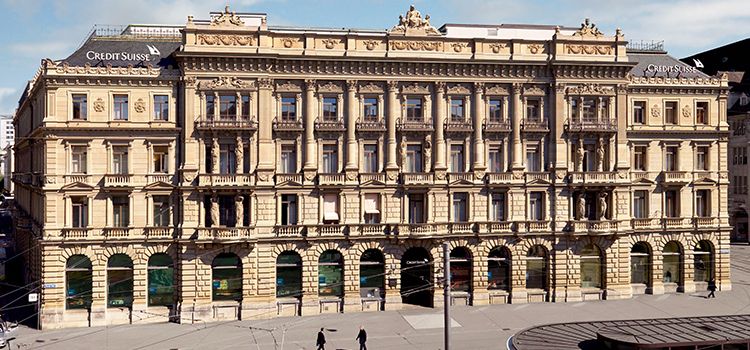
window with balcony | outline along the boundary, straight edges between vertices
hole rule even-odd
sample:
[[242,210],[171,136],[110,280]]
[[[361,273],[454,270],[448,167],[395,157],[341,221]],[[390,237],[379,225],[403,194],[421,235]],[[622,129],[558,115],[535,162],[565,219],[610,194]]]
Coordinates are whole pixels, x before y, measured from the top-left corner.
[[423,167],[422,156],[422,150],[421,145],[416,144],[412,145],[408,145],[406,155],[406,172],[415,173],[422,172]]
[[464,145],[458,144],[454,144],[450,146],[450,167],[449,171],[456,173],[464,172]]
[[128,95],[117,94],[113,95],[113,99],[114,107],[113,105],[114,120],[128,120]]
[[153,197],[153,227],[166,227],[170,225],[170,203],[169,196],[160,195]]
[[505,193],[493,193],[491,199],[491,217],[493,221],[500,222],[507,220],[505,208],[506,204],[505,197],[506,199]]
[[541,122],[540,103],[540,99],[528,99],[526,105],[526,120],[533,122]]
[[323,97],[323,121],[338,121],[338,101],[336,97]]
[[376,98],[368,97],[363,99],[364,110],[363,113],[364,121],[370,122],[374,122],[378,121],[378,99]]
[[666,217],[670,218],[674,218],[679,217],[680,213],[679,212],[679,207],[678,190],[667,190],[664,192],[665,202],[665,208],[664,212]]
[[329,144],[323,145],[322,162],[322,172],[324,173],[331,174],[338,173],[338,146],[335,144]]
[[235,196],[231,195],[222,195],[218,197],[219,211],[219,224],[224,227],[237,227],[236,207],[236,203]]
[[646,103],[645,101],[635,101],[633,104],[633,123],[636,124],[643,124],[645,123],[645,119]]
[[667,146],[665,152],[666,156],[665,157],[665,166],[664,171],[677,171],[678,167],[677,159],[678,153],[678,146]]
[[503,109],[502,100],[498,98],[492,98],[488,100],[489,108],[489,113],[488,118],[491,123],[499,123],[503,121]]
[[87,148],[84,146],[73,146],[71,154],[71,173],[76,174],[87,174]]
[[365,144],[363,147],[363,151],[364,155],[363,160],[363,169],[364,173],[379,173],[378,160],[378,144]]
[[597,100],[592,97],[586,97],[582,99],[582,118],[584,122],[593,122],[597,120]]
[[241,111],[243,119],[247,120],[250,116],[252,113],[250,103],[250,96],[248,95],[242,95],[241,98]]
[[451,122],[461,122],[465,120],[465,112],[464,103],[465,103],[464,99],[460,97],[455,98],[450,100],[450,106],[451,110],[450,111]]
[[696,113],[695,111],[696,119],[696,123],[699,124],[708,124],[708,102],[705,102],[701,101],[703,102],[697,102],[696,105]]
[[111,199],[113,211],[113,227],[128,227],[130,223],[129,218],[129,204],[130,198],[127,196],[113,196]]
[[292,144],[281,145],[280,164],[280,173],[287,174],[292,174],[297,172],[297,168],[296,145]]
[[81,196],[77,196],[75,197],[71,197],[72,211],[72,228],[84,228],[88,226],[88,198]]
[[324,224],[339,224],[339,199],[337,194],[325,194],[323,197],[323,220],[322,220]]
[[236,95],[220,95],[219,100],[220,105],[219,107],[220,119],[225,120],[233,120],[236,118],[237,108],[237,99]]
[[544,192],[530,192],[529,195],[529,220],[533,220],[540,221],[544,220]]
[[541,171],[541,151],[539,145],[527,145],[526,150],[526,159],[527,171],[532,172],[537,172]]
[[281,117],[282,121],[297,121],[297,108],[296,97],[281,97]]
[[490,173],[498,173],[503,172],[503,167],[502,150],[500,146],[490,146],[488,153],[488,165]]
[[169,169],[168,164],[168,146],[153,146],[153,169],[154,173],[168,173]]
[[695,215],[698,217],[710,217],[710,190],[697,190],[695,195],[696,199],[696,211]]
[[235,174],[237,169],[236,168],[236,158],[235,145],[231,144],[220,144],[219,174]]
[[609,109],[608,98],[602,98],[599,102],[599,107],[601,111],[601,118],[606,121],[609,117]]
[[364,201],[364,222],[367,224],[376,224],[380,223],[380,201],[379,194],[375,193],[365,194]]
[[709,151],[707,146],[700,146],[696,148],[696,162],[695,166],[696,170],[708,170],[708,153]]
[[453,205],[453,216],[452,218],[453,222],[464,222],[468,221],[468,193],[454,193],[452,207]]
[[281,202],[280,225],[296,225],[298,221],[298,216],[297,195],[289,194],[285,194],[281,196]]
[[425,211],[426,213],[425,207],[426,203],[425,202],[424,194],[408,194],[409,206],[409,224],[421,224],[426,222]]
[[634,218],[641,219],[648,217],[648,204],[647,200],[648,196],[648,191],[642,190],[638,190],[633,192],[633,214]]
[[406,120],[410,122],[422,122],[424,119],[423,115],[422,98],[407,98],[406,103]]
[[87,94],[72,94],[71,98],[72,100],[72,119],[77,120],[87,120]]
[[122,146],[117,146],[119,147],[114,147],[112,152],[113,156],[113,174],[129,174],[128,163],[128,147]]
[[666,125],[667,124],[677,124],[678,118],[677,120],[678,105],[676,101],[667,101],[664,106],[665,110],[664,116]]
[[153,95],[153,119],[160,121],[167,121],[169,118],[169,95]]
[[205,112],[207,119],[213,119],[215,115],[215,96],[213,95],[206,95],[205,98],[205,105],[206,109]]
[[642,171],[646,171],[647,146],[634,146],[633,149],[633,170]]

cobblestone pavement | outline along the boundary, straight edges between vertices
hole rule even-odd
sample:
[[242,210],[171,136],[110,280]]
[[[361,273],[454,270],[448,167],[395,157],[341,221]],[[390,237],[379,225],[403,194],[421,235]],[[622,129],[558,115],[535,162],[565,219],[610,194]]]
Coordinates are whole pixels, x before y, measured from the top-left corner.
[[[316,316],[249,321],[237,321],[190,325],[167,324],[145,325],[133,325],[41,331],[25,328],[18,330],[11,349],[269,349],[315,349],[316,332],[322,327],[326,328],[327,343],[325,349],[359,349],[355,340],[360,324],[368,330],[368,349],[443,349],[442,309],[415,308],[406,310],[371,313],[334,314]],[[719,291],[716,299],[705,299],[706,291],[689,294],[642,295],[629,300],[482,306],[478,307],[455,307],[451,309],[454,322],[452,329],[452,349],[505,349],[508,338],[522,329],[539,324],[573,321],[649,318],[750,313],[750,247],[735,245],[732,249],[732,291]]]

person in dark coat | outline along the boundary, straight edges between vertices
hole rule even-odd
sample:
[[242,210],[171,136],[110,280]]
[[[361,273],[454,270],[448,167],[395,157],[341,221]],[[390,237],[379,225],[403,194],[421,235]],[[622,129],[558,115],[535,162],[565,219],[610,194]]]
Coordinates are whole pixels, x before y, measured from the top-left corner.
[[324,350],[326,341],[323,331],[325,329],[321,328],[317,335],[317,339],[316,343],[317,347],[317,350]]
[[360,350],[367,350],[366,344],[367,338],[367,334],[362,325],[356,338],[359,342],[360,346]]
[[715,298],[715,294],[716,288],[717,290],[716,284],[714,279],[712,279],[708,282],[708,286],[707,288],[710,292],[707,296],[706,298]]

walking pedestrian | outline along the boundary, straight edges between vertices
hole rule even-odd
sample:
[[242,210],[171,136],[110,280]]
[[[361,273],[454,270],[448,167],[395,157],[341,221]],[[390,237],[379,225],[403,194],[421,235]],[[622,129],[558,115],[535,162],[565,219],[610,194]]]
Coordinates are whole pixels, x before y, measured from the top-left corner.
[[316,346],[317,344],[317,350],[325,350],[325,345],[326,341],[325,336],[323,332],[324,328],[321,328],[317,335]]
[[366,344],[367,338],[367,334],[363,326],[361,326],[358,334],[356,338],[359,342],[360,346],[360,350],[367,350]]
[[715,298],[715,294],[716,288],[717,290],[716,284],[714,279],[712,279],[708,282],[708,286],[707,288],[710,292],[706,298]]

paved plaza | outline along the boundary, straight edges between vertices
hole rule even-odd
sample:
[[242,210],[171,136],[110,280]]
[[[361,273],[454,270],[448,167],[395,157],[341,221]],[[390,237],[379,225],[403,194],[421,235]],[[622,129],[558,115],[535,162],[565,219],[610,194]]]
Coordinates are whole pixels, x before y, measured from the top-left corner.
[[[42,331],[25,328],[19,330],[12,344],[12,349],[259,349],[314,349],[316,333],[322,327],[326,328],[327,344],[326,349],[358,349],[355,338],[361,324],[368,330],[368,349],[443,349],[442,310],[415,308],[406,310],[371,313],[332,314],[316,316],[249,321],[237,321],[189,325],[170,324],[134,325]],[[705,299],[706,291],[690,294],[641,295],[629,300],[592,302],[503,305],[452,308],[453,324],[453,349],[505,349],[508,338],[513,334],[530,326],[558,322],[735,314],[750,313],[750,246],[732,246],[732,291],[717,293],[717,299]]]

